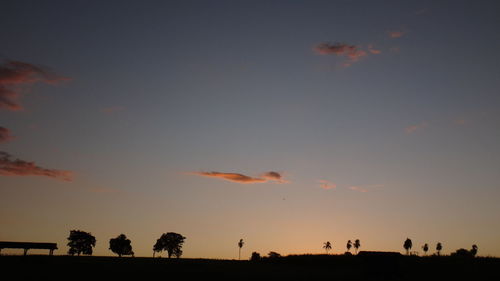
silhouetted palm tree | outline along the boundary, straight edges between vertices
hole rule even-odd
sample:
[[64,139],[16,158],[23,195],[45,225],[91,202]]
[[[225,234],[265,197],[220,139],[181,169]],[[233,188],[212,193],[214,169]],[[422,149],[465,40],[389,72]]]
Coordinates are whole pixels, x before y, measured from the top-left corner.
[[352,241],[350,240],[348,240],[346,247],[348,252],[350,252],[350,250],[352,246]]
[[406,251],[407,255],[409,255],[409,251],[412,247],[412,243],[411,239],[407,238],[405,241],[403,246]]
[[478,249],[477,245],[475,243],[473,246],[472,244],[472,249],[470,250],[470,254],[474,257],[476,256]]
[[436,246],[437,255],[440,256],[440,252],[442,249],[442,245],[439,241]]
[[356,239],[353,246],[354,246],[356,255],[358,252],[358,250],[360,247],[361,246],[360,241],[359,239]]
[[326,254],[328,254],[328,252],[332,247],[330,242],[328,241],[326,242],[325,242],[323,247],[326,251]]
[[243,239],[240,239],[239,243],[238,241],[239,253],[239,261],[241,257],[241,248],[243,247],[244,243]]
[[426,243],[422,246],[423,252],[424,250],[424,255],[426,255],[428,250],[429,250],[429,247],[427,243]]

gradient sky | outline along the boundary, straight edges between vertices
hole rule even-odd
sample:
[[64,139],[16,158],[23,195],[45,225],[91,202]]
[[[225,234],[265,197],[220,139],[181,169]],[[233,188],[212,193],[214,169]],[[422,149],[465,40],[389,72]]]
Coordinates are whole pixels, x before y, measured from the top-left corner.
[[178,232],[187,237],[183,257],[237,258],[239,238],[245,239],[242,256],[249,257],[252,251],[290,254],[323,252],[322,243],[328,240],[333,244],[332,253],[344,253],[347,239],[361,239],[362,250],[403,251],[402,244],[410,236],[417,251],[428,242],[433,253],[436,242],[442,242],[445,254],[477,243],[480,255],[500,256],[500,22],[499,1],[61,1],[3,1],[0,13],[0,132],[0,158],[0,241],[58,242],[58,254],[67,253],[66,240],[71,229],[87,230],[97,237],[96,255],[110,255],[108,240],[122,233],[130,237],[136,256],[152,256],[152,246],[163,232]]

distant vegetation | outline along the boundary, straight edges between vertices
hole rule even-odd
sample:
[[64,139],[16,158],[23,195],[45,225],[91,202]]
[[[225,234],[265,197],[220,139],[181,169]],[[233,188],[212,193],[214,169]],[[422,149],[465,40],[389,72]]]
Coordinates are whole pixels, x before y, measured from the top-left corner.
[[177,258],[181,257],[183,252],[182,250],[182,246],[186,237],[183,236],[177,233],[171,232],[162,234],[153,247],[153,258],[156,252],[160,252],[164,250],[167,251],[168,257],[169,259],[173,256]]
[[131,240],[127,239],[127,238],[124,234],[120,234],[118,237],[110,239],[109,244],[110,245],[109,249],[120,257],[123,255],[134,255],[134,252],[132,251]]
[[67,245],[69,247],[68,254],[73,255],[78,254],[76,255],[80,256],[80,254],[88,255],[92,255],[93,251],[93,247],[95,247],[96,241],[95,237],[91,235],[91,233],[79,230],[71,230],[68,239],[69,241]]
[[477,245],[473,244],[471,250],[467,250],[462,248],[458,250],[451,254],[451,256],[466,257],[475,257],[477,254],[478,249]]
[[411,239],[407,238],[404,243],[403,246],[406,251],[406,252],[408,256],[412,247],[412,243]]
[[330,242],[328,240],[326,243],[325,241],[323,248],[325,249],[326,253],[327,255],[328,253],[328,251],[331,250],[332,247]]
[[[71,230],[68,239],[67,247],[69,246],[68,255],[92,255],[96,243],[96,239],[91,233],[80,230]],[[182,247],[186,238],[180,234],[172,232],[168,232],[161,235],[153,246],[153,259],[156,253],[166,251],[169,258],[174,257],[179,258],[183,255]],[[125,234],[121,234],[114,238],[109,239],[109,250],[120,257],[129,255],[134,257],[134,253],[132,249],[131,240],[127,238]],[[456,257],[477,257],[478,247],[475,243],[470,250],[460,248],[449,255]],[[264,259],[272,259],[281,258],[282,255],[274,251],[270,251],[267,255],[262,257],[260,253],[253,251],[249,260],[256,261]],[[355,239],[354,242],[348,240],[346,244],[347,251],[343,255],[352,255],[350,251],[354,247],[356,256],[361,245],[360,239]],[[411,252],[413,245],[412,239],[408,238],[404,241],[403,246],[407,255],[418,255],[418,252]],[[322,247],[328,256],[333,246],[333,242],[325,241]],[[435,247],[436,252],[431,256],[441,256],[441,252],[443,248],[443,244],[439,241]],[[243,239],[240,239],[237,244],[238,248],[238,260],[241,260],[241,250],[245,243]],[[426,257],[430,248],[428,243],[424,243],[421,247],[424,253]],[[383,252],[368,252],[371,253],[385,253]]]
[[239,252],[239,256],[238,258],[240,261],[241,257],[241,248],[243,247],[244,243],[243,239],[239,239],[241,240],[238,242]]

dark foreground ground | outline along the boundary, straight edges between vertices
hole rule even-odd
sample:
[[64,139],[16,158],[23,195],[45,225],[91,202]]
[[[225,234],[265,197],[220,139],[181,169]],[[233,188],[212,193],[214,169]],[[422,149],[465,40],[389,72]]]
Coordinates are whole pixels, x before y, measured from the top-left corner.
[[307,255],[305,256],[292,256],[276,259],[267,259],[256,262],[242,261],[194,259],[138,258],[47,256],[0,256],[0,279],[5,280],[500,280],[500,259],[496,258],[419,257],[400,256],[396,257],[376,257]]

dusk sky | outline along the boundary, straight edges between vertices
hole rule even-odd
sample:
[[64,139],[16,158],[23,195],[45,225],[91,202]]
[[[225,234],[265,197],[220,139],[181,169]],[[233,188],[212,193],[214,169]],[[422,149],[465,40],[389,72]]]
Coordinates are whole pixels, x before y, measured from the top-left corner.
[[136,256],[152,256],[152,246],[163,232],[176,232],[186,236],[183,258],[238,258],[238,239],[245,239],[241,257],[248,258],[253,250],[265,255],[271,250],[282,254],[323,253],[322,242],[331,241],[334,253],[344,253],[347,240],[361,239],[361,250],[404,251],[402,244],[407,237],[412,238],[415,252],[428,242],[433,254],[437,242],[442,242],[445,255],[477,243],[480,256],[500,256],[500,1],[347,1],[1,1],[0,13],[0,241],[58,242],[57,254],[66,254],[69,230],[79,229],[93,233],[97,240],[94,255],[112,255],[108,240],[124,232],[131,241]]

